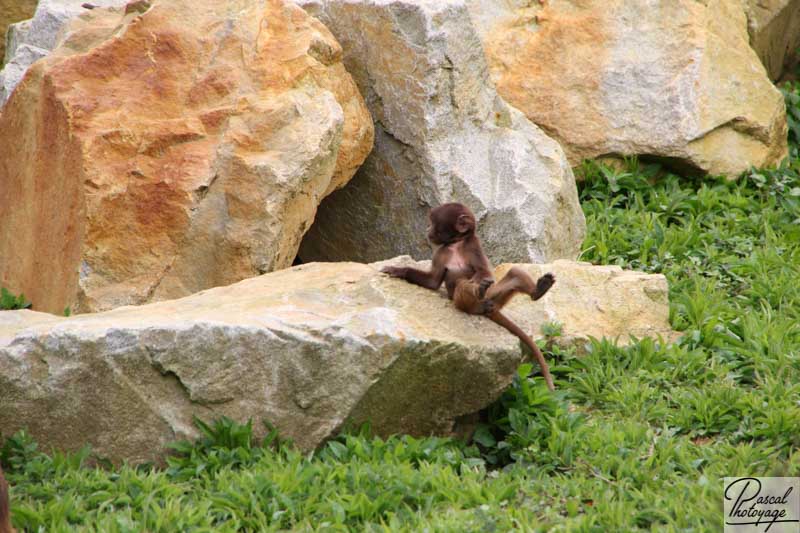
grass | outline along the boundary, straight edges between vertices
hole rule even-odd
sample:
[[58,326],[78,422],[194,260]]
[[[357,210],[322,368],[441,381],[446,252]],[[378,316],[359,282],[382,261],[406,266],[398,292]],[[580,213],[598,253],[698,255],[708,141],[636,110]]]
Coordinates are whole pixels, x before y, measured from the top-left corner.
[[[621,170],[585,163],[580,193],[589,228],[582,259],[664,274],[670,280],[671,324],[685,334],[681,343],[669,346],[645,338],[624,349],[602,340],[592,341],[584,357],[548,344],[559,389],[550,395],[529,365],[523,365],[509,390],[486,413],[472,444],[437,438],[419,439],[403,436],[382,440],[362,433],[342,436],[314,454],[302,455],[271,432],[265,442],[254,442],[250,426],[223,420],[199,426],[204,436],[198,443],[175,444],[175,455],[165,468],[102,465],[86,450],[76,454],[42,454],[23,432],[7,439],[0,456],[12,486],[14,525],[27,531],[249,531],[282,529],[340,531],[490,531],[523,530],[628,531],[638,529],[704,531],[722,528],[722,477],[730,475],[800,476],[800,141],[800,84],[785,87],[790,113],[791,160],[779,169],[751,171],[735,183],[708,178],[698,181],[674,175],[658,166],[630,159]],[[552,323],[546,334],[557,337],[561,326]]]

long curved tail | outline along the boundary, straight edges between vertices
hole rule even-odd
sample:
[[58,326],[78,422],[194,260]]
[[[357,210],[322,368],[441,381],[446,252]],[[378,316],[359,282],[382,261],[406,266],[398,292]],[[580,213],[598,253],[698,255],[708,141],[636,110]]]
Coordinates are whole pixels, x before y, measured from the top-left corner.
[[541,351],[532,339],[520,328],[508,318],[499,311],[495,311],[488,315],[490,319],[516,336],[530,348],[537,360],[542,370],[543,375],[549,390],[553,391],[555,389],[548,365]]
[[11,525],[10,516],[10,509],[8,489],[8,485],[6,481],[1,468],[0,469],[0,533],[13,533],[14,531]]

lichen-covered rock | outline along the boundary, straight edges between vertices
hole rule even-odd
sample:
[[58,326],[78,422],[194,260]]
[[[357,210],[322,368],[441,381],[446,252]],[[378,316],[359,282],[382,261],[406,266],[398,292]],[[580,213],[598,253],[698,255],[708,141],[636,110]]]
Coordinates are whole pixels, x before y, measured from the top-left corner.
[[786,69],[797,62],[800,45],[800,0],[747,0],[746,4],[751,45],[762,61],[771,79],[778,80]]
[[562,144],[573,166],[583,159],[609,155],[638,155],[658,158],[673,164],[734,178],[750,167],[776,164],[787,154],[785,109],[781,95],[773,86],[748,41],[747,22],[741,0],[660,0],[648,2],[621,0],[554,0],[516,5],[502,0],[470,0],[471,11],[481,34],[493,78],[501,95]]
[[326,28],[295,5],[278,0],[165,0],[149,6],[144,1],[119,10],[93,9],[70,23],[57,50],[32,66],[0,115],[0,283],[16,293],[24,292],[36,310],[61,313],[67,305],[79,313],[178,297],[289,266],[322,198],[348,181],[372,147],[372,121],[357,88],[341,63],[341,48]]
[[376,123],[375,149],[349,185],[323,201],[314,224],[301,245],[300,256],[304,261],[327,260],[374,261],[404,253],[421,259],[431,252],[425,239],[428,209],[451,200],[465,203],[475,212],[487,254],[495,261],[537,262],[577,256],[586,227],[570,167],[559,145],[498,96],[490,80],[478,37],[463,0],[437,0],[422,2],[414,0],[310,0],[302,5],[327,25],[342,45],[345,63],[362,92]]
[[[485,407],[509,384],[522,358],[517,339],[485,318],[457,312],[443,292],[434,292],[379,273],[379,265],[339,263],[305,265],[209,290],[182,299],[65,318],[28,311],[0,312],[0,425],[5,435],[25,427],[42,446],[73,450],[89,442],[97,453],[115,460],[145,461],[162,459],[169,441],[196,436],[192,416],[207,420],[225,415],[261,428],[263,419],[275,424],[283,436],[292,438],[301,449],[311,450],[349,424],[358,425],[369,420],[377,434],[450,435],[457,418]],[[559,281],[540,302],[518,296],[506,313],[537,337],[543,321],[563,321],[564,342],[573,343],[587,335],[627,339],[627,334],[674,336],[668,325],[667,287],[664,276],[621,271],[618,267],[596,267],[583,263],[557,262],[551,265],[523,265],[533,273],[552,270]]]
[[37,0],[0,0],[0,65],[1,67],[5,56],[6,44],[5,38],[7,29],[10,25],[30,18],[36,9],[37,4]]

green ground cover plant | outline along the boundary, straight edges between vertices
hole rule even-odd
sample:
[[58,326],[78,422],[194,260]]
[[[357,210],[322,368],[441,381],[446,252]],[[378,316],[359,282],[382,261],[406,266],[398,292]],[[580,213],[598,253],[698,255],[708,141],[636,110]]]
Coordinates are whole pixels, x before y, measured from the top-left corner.
[[23,294],[17,295],[13,294],[6,288],[2,287],[0,290],[0,311],[9,310],[16,310],[31,308],[31,302],[28,301]]
[[587,162],[582,168],[581,195],[589,230],[581,259],[663,274],[670,280],[671,325],[685,334],[679,343],[668,346],[656,339],[639,339],[624,348],[609,340],[592,340],[581,357],[550,342],[562,332],[560,324],[548,324],[545,343],[559,390],[550,395],[533,365],[523,365],[509,390],[485,412],[472,445],[447,439],[400,436],[384,440],[371,437],[367,429],[339,437],[314,454],[301,454],[271,431],[263,441],[254,440],[251,426],[224,419],[199,426],[203,436],[197,443],[177,443],[168,466],[113,467],[93,457],[88,449],[70,455],[41,453],[24,431],[5,439],[0,458],[12,485],[14,525],[26,531],[251,531],[272,530],[461,531],[554,530],[585,531],[708,531],[722,528],[722,477],[732,475],[800,476],[800,117],[800,83],[783,87],[789,109],[791,156],[781,168],[751,171],[737,181],[679,176],[658,165],[630,159],[620,169]]

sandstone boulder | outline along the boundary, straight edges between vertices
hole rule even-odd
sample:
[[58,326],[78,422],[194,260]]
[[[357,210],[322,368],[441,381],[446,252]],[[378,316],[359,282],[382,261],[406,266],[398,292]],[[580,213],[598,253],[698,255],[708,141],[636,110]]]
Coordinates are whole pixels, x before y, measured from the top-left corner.
[[428,209],[445,202],[458,201],[469,205],[476,214],[487,253],[495,261],[537,262],[577,256],[586,229],[572,173],[560,146],[498,96],[490,80],[478,37],[463,0],[437,0],[422,2],[414,0],[309,0],[302,5],[328,26],[344,48],[344,62],[359,86],[376,123],[375,149],[349,185],[323,201],[314,225],[301,244],[300,256],[304,261],[333,260],[373,261],[399,254],[408,254],[420,259],[430,256],[430,248],[425,239]]
[[641,155],[714,174],[725,174],[733,178],[751,166],[773,165],[787,154],[785,109],[780,92],[773,86],[748,41],[747,21],[741,0],[659,0],[652,2],[620,0],[555,0],[517,4],[500,0],[470,0],[471,11],[481,34],[493,78],[501,95],[562,144],[573,166],[583,159],[609,155]]
[[0,115],[0,274],[0,285],[28,296],[36,310],[61,313],[67,305],[78,313],[173,298],[290,266],[322,198],[349,180],[372,146],[372,121],[357,89],[341,62],[341,48],[326,28],[295,5],[278,0],[166,0],[149,6],[142,2],[120,11],[93,9],[74,21],[53,53],[32,66]]
[[[162,458],[168,441],[196,436],[192,416],[208,420],[224,415],[243,421],[252,418],[257,429],[266,419],[304,450],[313,449],[347,425],[370,421],[377,434],[449,435],[458,417],[473,413],[494,400],[511,380],[522,358],[516,339],[486,319],[457,312],[443,292],[430,291],[378,273],[378,265],[317,263],[299,266],[175,300],[67,318],[28,311],[0,312],[0,427],[4,436],[26,427],[45,448],[75,449],[88,442],[99,453],[114,460],[144,461]],[[546,297],[535,303],[523,297],[512,303],[508,313],[536,335],[543,320],[562,320],[567,343],[586,334],[627,339],[627,334],[673,336],[668,324],[667,287],[664,277],[578,263],[558,262],[551,265],[525,266],[532,272],[554,271],[559,281]]]
[[[60,33],[72,19],[88,11],[82,5],[88,2],[84,0],[39,0],[38,5],[35,1],[31,3],[29,14],[35,7],[35,13],[32,19],[13,24],[9,27],[6,41],[8,47],[5,53],[6,66],[0,73],[0,108],[4,104],[29,67],[36,61],[49,54],[55,47]],[[91,4],[100,7],[124,6],[129,0],[92,0]]]
[[800,45],[800,0],[747,0],[748,27],[751,44],[763,63],[771,79],[778,80],[786,70],[797,62]]
[[[667,341],[675,340],[678,336],[668,327],[669,307],[667,282],[663,275],[652,275],[626,270],[614,265],[599,266],[584,262],[558,260],[548,264],[501,264],[494,269],[495,278],[499,280],[514,266],[524,269],[535,279],[548,272],[554,273],[558,282],[543,299],[532,304],[528,298],[516,297],[504,309],[524,330],[538,334],[546,323],[556,323],[562,326],[561,336],[555,339],[556,344],[581,348],[590,337],[614,339],[622,345],[629,343],[629,337],[661,337]],[[431,261],[415,261],[407,256],[376,263],[376,267],[391,264],[428,269]]]
[[11,24],[30,18],[36,9],[37,4],[37,0],[0,0],[0,66],[2,65],[6,47],[5,40],[7,29]]

